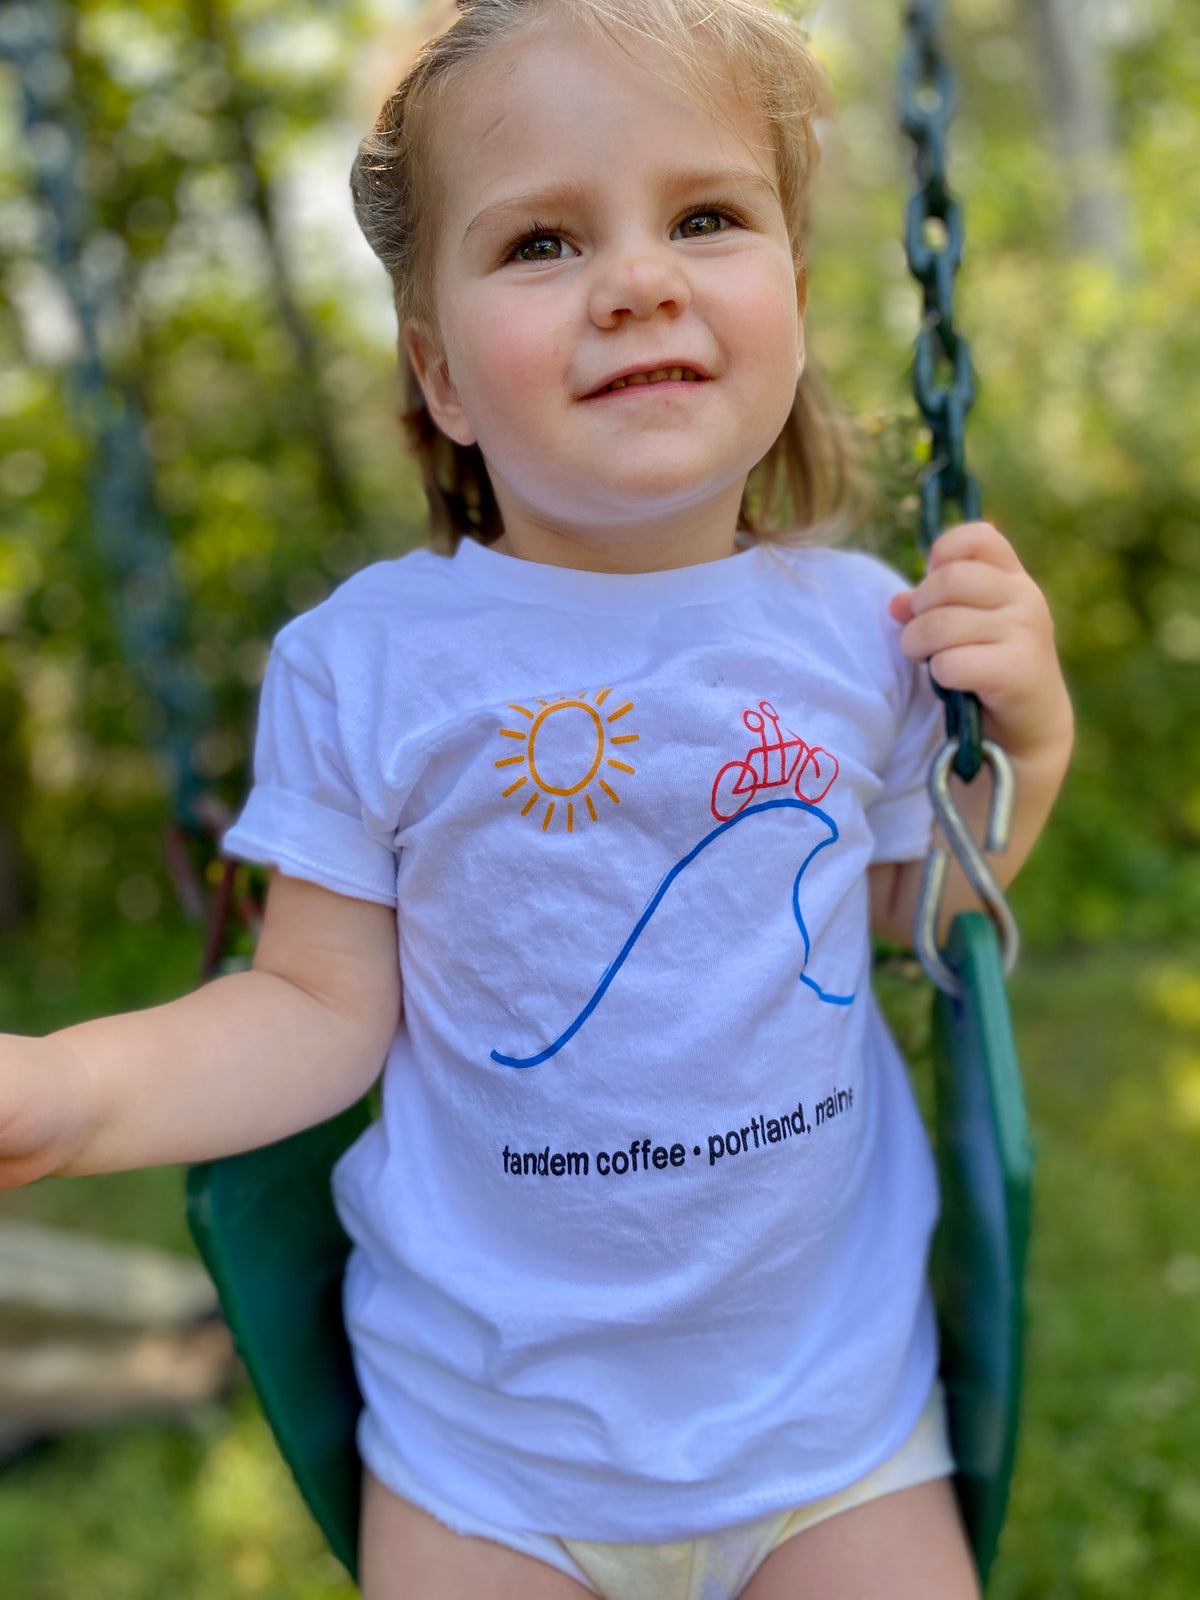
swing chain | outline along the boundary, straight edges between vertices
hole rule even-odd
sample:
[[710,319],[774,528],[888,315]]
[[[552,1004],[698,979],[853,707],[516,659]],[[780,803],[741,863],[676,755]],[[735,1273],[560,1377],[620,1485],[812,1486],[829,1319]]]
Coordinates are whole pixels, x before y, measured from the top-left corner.
[[[954,324],[953,290],[963,255],[965,228],[962,208],[950,192],[946,180],[947,139],[956,99],[954,79],[939,42],[941,0],[907,0],[899,76],[900,121],[914,148],[917,187],[907,207],[904,232],[908,268],[923,290],[923,315],[914,355],[912,392],[931,433],[931,456],[921,481],[921,540],[926,556],[947,523],[947,507],[956,503],[963,521],[977,520],[981,513],[980,487],[965,465],[965,426],[974,398],[974,377],[969,344]],[[970,692],[945,690],[933,683],[946,708],[946,739],[934,759],[927,782],[934,812],[950,845],[930,851],[922,880],[914,933],[915,952],[934,984],[953,997],[961,996],[964,987],[939,950],[937,933],[951,850],[997,927],[1006,975],[1013,968],[1018,946],[1017,926],[1003,894],[959,810],[950,787],[951,770],[968,783],[987,765],[991,772],[993,788],[984,849],[994,853],[1006,848],[1016,796],[1011,761],[997,745],[983,738],[979,699]]]
[[76,347],[65,374],[66,394],[74,420],[89,445],[89,526],[113,596],[113,618],[120,649],[143,692],[163,709],[165,728],[154,744],[170,789],[174,816],[164,838],[164,862],[186,915],[207,923],[203,976],[215,972],[225,951],[227,925],[233,913],[253,939],[262,913],[253,888],[242,888],[246,873],[235,879],[235,863],[218,860],[220,834],[232,818],[196,764],[201,735],[213,718],[212,696],[183,648],[185,596],[168,529],[157,505],[141,404],[135,387],[113,376],[104,355],[102,328],[118,324],[122,286],[115,275],[83,270],[82,262],[97,226],[83,174],[87,137],[82,113],[71,95],[72,13],[54,0],[0,0],[0,60],[15,67],[18,107],[31,159],[33,192],[40,203],[41,249],[45,266],[54,277],[73,318]]
[[[914,355],[913,392],[931,433],[931,456],[921,481],[921,539],[926,556],[946,524],[947,502],[957,504],[963,520],[976,520],[982,511],[979,484],[965,466],[965,422],[974,400],[974,379],[969,343],[954,326],[953,289],[962,258],[965,233],[962,209],[946,187],[946,153],[948,130],[955,103],[954,81],[938,40],[940,0],[908,0],[899,73],[899,103],[902,126],[914,144],[917,189],[907,207],[904,233],[908,267],[923,289],[923,316]],[[961,691],[944,691],[935,684],[946,706],[947,738],[958,741],[954,770],[967,782],[974,778],[983,762],[980,710],[976,697]]]
[[104,353],[104,327],[119,324],[120,285],[114,272],[84,269],[88,243],[99,236],[83,173],[88,138],[77,102],[71,94],[70,14],[65,6],[9,0],[0,8],[0,59],[14,65],[19,108],[31,160],[33,192],[40,204],[40,252],[72,316],[76,347],[65,371],[65,390],[72,415],[89,447],[88,485],[91,532],[112,591],[115,633],[140,687],[165,711],[166,729],[157,743],[174,792],[175,808],[189,828],[203,831],[195,813],[206,786],[194,763],[198,731],[211,718],[211,696],[177,641],[182,634],[185,598],[168,531],[156,504],[141,404],[134,386],[111,375]]

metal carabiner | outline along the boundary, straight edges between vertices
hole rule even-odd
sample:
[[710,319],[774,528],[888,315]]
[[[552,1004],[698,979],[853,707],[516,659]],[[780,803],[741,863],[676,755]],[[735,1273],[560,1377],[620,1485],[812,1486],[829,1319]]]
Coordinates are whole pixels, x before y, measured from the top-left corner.
[[[927,787],[937,818],[962,869],[999,929],[1005,976],[1010,973],[1017,957],[1019,938],[1016,922],[1003,894],[955,802],[950,787],[950,774],[961,741],[951,737],[941,746],[931,765]],[[923,968],[938,988],[957,1000],[962,994],[962,984],[943,958],[936,938],[951,851],[941,847],[930,851],[925,863],[914,926],[914,948]],[[1011,762],[1002,748],[990,740],[982,740],[981,754],[993,773],[993,790],[984,844],[986,850],[996,854],[1007,847],[1015,804],[1016,786]]]

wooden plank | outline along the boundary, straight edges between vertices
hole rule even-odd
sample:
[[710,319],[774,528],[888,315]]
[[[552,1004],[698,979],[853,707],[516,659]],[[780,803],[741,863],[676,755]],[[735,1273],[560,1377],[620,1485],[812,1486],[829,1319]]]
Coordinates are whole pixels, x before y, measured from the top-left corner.
[[33,1440],[85,1427],[144,1418],[178,1420],[191,1408],[227,1391],[240,1368],[211,1280],[198,1263],[143,1246],[118,1243],[29,1223],[0,1222],[0,1457],[11,1454]]
[[145,1330],[183,1327],[214,1314],[219,1304],[210,1279],[199,1263],[144,1246],[115,1242],[32,1223],[0,1222],[0,1339],[28,1335],[40,1330],[62,1329],[65,1324]]
[[0,1344],[0,1455],[10,1453],[35,1439],[109,1423],[149,1419],[178,1421],[193,1407],[226,1392],[240,1369],[227,1328],[217,1320],[186,1329],[50,1338],[22,1344]]

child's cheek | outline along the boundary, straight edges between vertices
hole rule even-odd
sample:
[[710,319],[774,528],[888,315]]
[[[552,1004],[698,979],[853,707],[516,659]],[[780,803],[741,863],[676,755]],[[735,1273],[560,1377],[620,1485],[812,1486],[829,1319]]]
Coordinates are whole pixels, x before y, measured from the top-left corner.
[[470,351],[468,388],[473,391],[468,402],[480,409],[477,426],[527,427],[549,399],[561,393],[565,381],[566,341],[556,327],[548,296],[513,295],[501,311],[484,314],[464,345]]
[[782,426],[792,406],[802,353],[802,332],[795,296],[794,280],[789,277],[784,283],[765,282],[748,292],[742,301],[740,322],[743,347],[754,386],[754,402],[768,420],[777,418],[778,428]]

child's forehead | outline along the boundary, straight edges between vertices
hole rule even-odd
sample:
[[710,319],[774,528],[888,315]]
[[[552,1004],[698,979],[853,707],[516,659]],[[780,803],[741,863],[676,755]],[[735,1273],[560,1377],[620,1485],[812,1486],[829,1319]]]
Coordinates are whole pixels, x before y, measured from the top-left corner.
[[543,64],[571,56],[626,81],[642,82],[648,77],[691,99],[736,98],[750,105],[755,96],[728,56],[721,53],[710,39],[691,39],[682,50],[676,42],[631,29],[602,30],[583,9],[577,14],[557,9],[544,13],[542,19],[520,28],[465,70],[464,79],[473,74],[476,88],[489,84],[500,94],[523,79],[523,71],[537,73]]
[[709,147],[737,145],[754,151],[753,164],[766,174],[774,167],[774,150],[760,106],[729,65],[710,50],[694,50],[685,62],[654,40],[610,38],[585,23],[557,17],[539,26],[525,28],[458,72],[435,109],[429,149],[442,183],[453,186],[457,175],[484,176],[477,166],[521,162],[532,167],[552,166],[575,150],[599,150],[616,117],[636,124],[644,149],[662,143],[699,141]]

